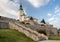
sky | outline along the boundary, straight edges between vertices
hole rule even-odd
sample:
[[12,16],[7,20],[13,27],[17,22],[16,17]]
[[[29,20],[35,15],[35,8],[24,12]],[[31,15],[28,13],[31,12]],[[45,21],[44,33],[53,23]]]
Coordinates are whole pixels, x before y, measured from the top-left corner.
[[46,22],[50,24],[54,25],[54,27],[60,28],[60,0],[5,0],[0,0],[0,16],[3,16],[17,19],[19,15],[17,13],[19,8],[20,2],[21,1],[21,2],[23,6],[24,11],[27,16],[31,16],[38,19],[38,21],[42,21],[40,20],[45,19]]

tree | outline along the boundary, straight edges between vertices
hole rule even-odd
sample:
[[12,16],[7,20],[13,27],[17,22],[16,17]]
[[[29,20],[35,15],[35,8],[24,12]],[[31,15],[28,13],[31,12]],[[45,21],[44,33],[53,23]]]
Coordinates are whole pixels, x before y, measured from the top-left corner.
[[1,15],[0,17],[1,19]]
[[41,22],[42,23],[46,24],[45,20],[43,18]]
[[34,20],[33,17],[30,17],[30,20]]

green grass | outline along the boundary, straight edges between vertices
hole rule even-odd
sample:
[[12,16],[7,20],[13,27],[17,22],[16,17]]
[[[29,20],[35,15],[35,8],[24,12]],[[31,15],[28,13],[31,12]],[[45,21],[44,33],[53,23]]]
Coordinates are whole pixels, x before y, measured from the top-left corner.
[[15,30],[7,29],[0,29],[0,42],[36,42],[31,39],[27,37],[22,33],[19,32]]
[[49,36],[49,40],[60,40],[60,36]]

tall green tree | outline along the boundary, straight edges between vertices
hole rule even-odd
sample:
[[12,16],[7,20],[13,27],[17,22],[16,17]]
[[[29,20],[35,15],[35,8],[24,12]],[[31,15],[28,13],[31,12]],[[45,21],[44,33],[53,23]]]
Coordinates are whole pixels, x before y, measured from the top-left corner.
[[30,20],[34,20],[33,17],[30,17]]
[[46,24],[45,20],[43,18],[41,22],[42,23]]

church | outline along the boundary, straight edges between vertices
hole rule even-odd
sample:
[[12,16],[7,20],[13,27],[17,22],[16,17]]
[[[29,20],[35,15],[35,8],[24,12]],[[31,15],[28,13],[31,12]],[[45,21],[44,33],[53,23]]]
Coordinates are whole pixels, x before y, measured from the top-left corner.
[[[48,36],[58,35],[57,28],[53,27],[54,26],[46,23],[40,23],[36,22],[39,20],[30,16],[26,16],[25,12],[24,14],[24,8],[23,10],[22,4],[21,4],[19,9],[17,13],[18,15],[19,13],[19,20],[12,19],[7,17],[4,17],[0,16],[0,28],[8,28],[9,27],[8,22],[15,22],[15,21],[20,23],[18,24],[21,24],[27,28],[29,28],[33,30],[33,31],[37,31],[37,32],[45,35]],[[2,20],[4,21],[1,21]]]
[[24,23],[26,27],[29,27],[31,29],[43,34],[48,35],[46,36],[58,35],[57,28],[53,27],[54,26],[46,23],[41,22],[41,23],[36,22],[39,20],[30,16],[26,16],[23,9],[22,5],[21,3],[20,8],[18,12],[19,16],[19,21]]

